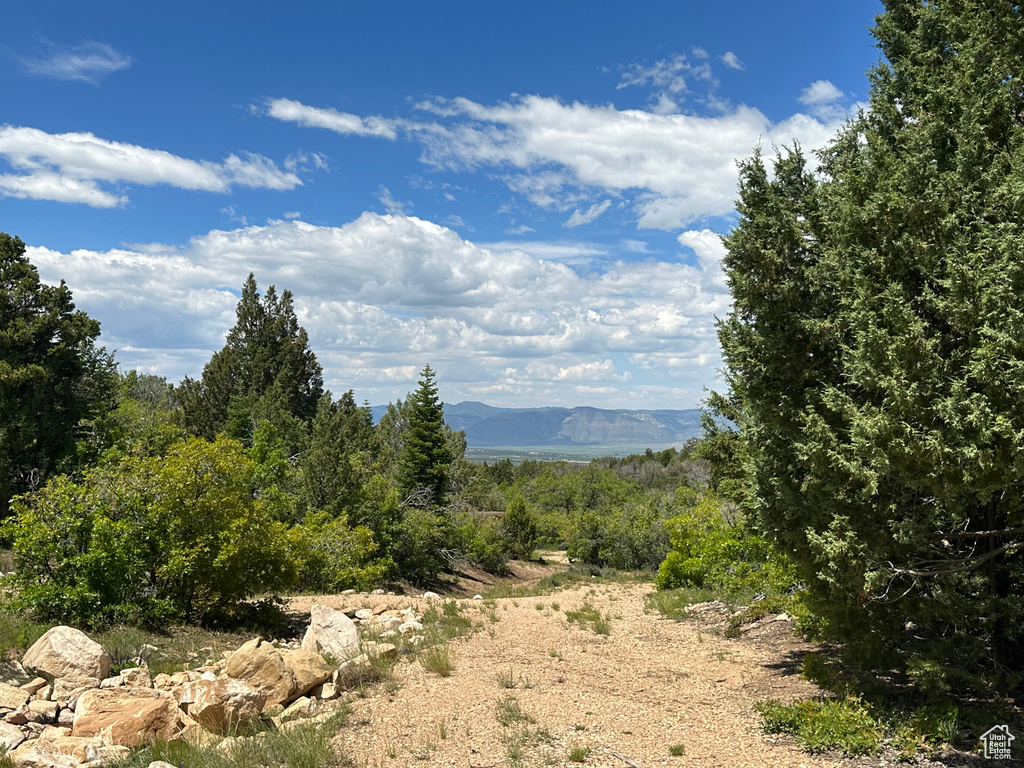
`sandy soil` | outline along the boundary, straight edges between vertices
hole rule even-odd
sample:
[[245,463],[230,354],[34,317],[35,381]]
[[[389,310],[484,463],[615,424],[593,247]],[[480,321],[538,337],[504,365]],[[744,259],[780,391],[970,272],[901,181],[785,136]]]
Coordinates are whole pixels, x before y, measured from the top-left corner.
[[[379,687],[354,703],[354,717],[338,738],[358,767],[395,768],[402,766],[579,766],[571,758],[572,750],[590,750],[582,765],[621,768],[672,766],[851,766],[851,761],[809,755],[760,733],[754,702],[769,697],[786,701],[815,694],[815,688],[797,674],[803,653],[813,648],[794,637],[787,622],[776,622],[732,640],[721,636],[723,616],[713,611],[680,623],[645,610],[645,596],[653,590],[650,584],[594,584],[563,590],[546,596],[488,601],[459,598],[463,613],[478,625],[477,631],[451,642],[456,667],[447,679],[426,672],[418,662],[406,658],[396,667],[397,690]],[[391,596],[316,598],[337,607],[381,604],[426,606],[421,598]],[[610,618],[610,633],[604,636],[567,619],[566,611],[578,610],[585,602]],[[531,720],[503,726],[497,716],[516,703]],[[309,599],[297,599],[291,605],[298,613],[308,609]],[[683,755],[670,755],[670,746],[683,746]],[[856,763],[879,765],[879,758]]]

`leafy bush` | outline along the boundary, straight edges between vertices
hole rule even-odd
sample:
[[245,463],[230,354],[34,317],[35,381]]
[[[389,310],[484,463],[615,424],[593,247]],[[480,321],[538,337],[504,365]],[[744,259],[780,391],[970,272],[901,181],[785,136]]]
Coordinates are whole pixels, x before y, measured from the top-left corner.
[[506,548],[510,556],[517,559],[531,559],[539,538],[538,524],[535,516],[527,506],[525,501],[521,495],[515,494],[508,503],[500,524],[500,532]]
[[708,495],[686,512],[671,519],[665,525],[673,548],[659,568],[656,584],[657,589],[714,586],[735,590],[745,587],[765,585],[785,589],[795,582],[795,574],[785,558],[775,553],[765,540],[749,532],[744,524],[729,524],[723,513],[723,502]]
[[126,459],[89,471],[79,483],[59,476],[35,494],[18,498],[13,506],[17,515],[4,523],[4,531],[12,540],[18,564],[19,601],[43,618],[81,624],[162,624],[172,620],[211,621],[250,596],[290,585],[294,579],[285,526],[275,519],[275,510],[252,494],[253,465],[239,443],[225,439],[210,443],[192,438],[174,446],[164,459]]
[[382,583],[388,574],[389,564],[375,558],[377,547],[372,531],[364,526],[350,527],[345,516],[332,520],[327,513],[321,512],[305,516],[305,522],[290,529],[290,547],[298,572],[296,586],[302,590],[321,593],[339,592],[346,589],[369,590]]

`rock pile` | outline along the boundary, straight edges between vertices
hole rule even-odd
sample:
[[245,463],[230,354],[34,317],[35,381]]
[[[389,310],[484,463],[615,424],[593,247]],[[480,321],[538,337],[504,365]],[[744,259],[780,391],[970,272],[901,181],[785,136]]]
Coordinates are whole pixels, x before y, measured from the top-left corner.
[[301,641],[270,642],[258,637],[206,665],[173,674],[151,675],[144,662],[110,676],[112,660],[104,648],[80,631],[63,625],[50,629],[28,650],[7,680],[0,680],[0,754],[6,753],[17,768],[96,768],[156,739],[182,739],[205,745],[231,740],[222,738],[262,720],[272,727],[284,728],[300,719],[330,712],[354,669],[370,663],[374,657],[397,657],[396,645],[362,638],[368,635],[380,638],[408,635],[411,642],[422,641],[420,617],[412,607],[338,610],[314,604],[309,627]]

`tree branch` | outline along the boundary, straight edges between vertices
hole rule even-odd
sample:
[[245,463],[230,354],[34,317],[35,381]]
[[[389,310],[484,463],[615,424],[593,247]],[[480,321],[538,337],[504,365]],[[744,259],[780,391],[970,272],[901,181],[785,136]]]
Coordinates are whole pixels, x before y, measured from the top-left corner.
[[894,574],[924,578],[956,573],[962,573],[974,571],[985,563],[1001,554],[1024,548],[1024,541],[1010,543],[989,551],[972,561],[933,570],[922,570],[907,568],[897,568],[890,562]]

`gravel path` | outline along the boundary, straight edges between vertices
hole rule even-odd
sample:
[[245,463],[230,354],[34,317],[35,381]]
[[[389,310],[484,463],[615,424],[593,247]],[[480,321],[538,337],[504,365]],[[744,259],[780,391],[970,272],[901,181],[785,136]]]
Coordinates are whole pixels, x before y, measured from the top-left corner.
[[[651,584],[601,584],[564,590],[547,596],[489,601],[459,600],[479,630],[451,642],[456,668],[447,679],[426,672],[417,661],[404,660],[396,667],[398,690],[379,687],[355,702],[352,723],[338,736],[355,765],[382,768],[405,766],[602,766],[643,768],[701,766],[844,766],[849,762],[805,754],[792,745],[771,743],[759,730],[753,703],[768,696],[785,700],[814,694],[815,688],[797,675],[800,657],[809,647],[792,636],[785,621],[769,625],[734,641],[720,636],[720,622],[675,622],[643,609]],[[566,611],[577,610],[586,603],[610,618],[610,632],[605,636],[566,618]],[[419,598],[350,596],[330,600],[338,607],[359,604],[423,605]],[[503,726],[498,715],[508,716],[517,704],[528,719]],[[669,748],[680,746],[686,752],[672,756]]]

